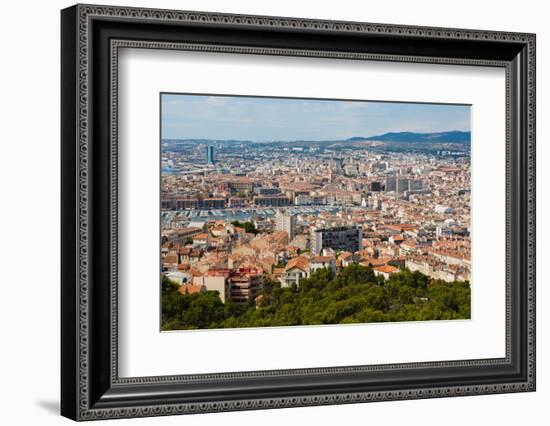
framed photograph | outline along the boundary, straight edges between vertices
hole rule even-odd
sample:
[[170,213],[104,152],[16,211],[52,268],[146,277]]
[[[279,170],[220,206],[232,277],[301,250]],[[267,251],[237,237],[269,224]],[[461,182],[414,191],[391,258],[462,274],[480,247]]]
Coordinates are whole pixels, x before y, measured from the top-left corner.
[[535,38],[534,34],[85,5],[77,5],[61,11],[62,85],[62,305],[61,413],[74,420],[86,420],[535,391]]

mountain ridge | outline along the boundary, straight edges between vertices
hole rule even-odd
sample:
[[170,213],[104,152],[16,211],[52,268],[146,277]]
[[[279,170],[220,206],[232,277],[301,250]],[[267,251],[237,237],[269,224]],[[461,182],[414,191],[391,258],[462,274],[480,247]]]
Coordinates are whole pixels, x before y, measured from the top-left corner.
[[359,136],[354,136],[346,140],[352,142],[367,141],[394,142],[399,142],[403,143],[410,142],[448,143],[467,143],[471,142],[471,132],[452,130],[453,131],[435,132],[429,132],[425,133],[417,132],[389,132],[379,135],[365,137]]
[[379,142],[406,143],[455,143],[465,144],[471,142],[471,132],[453,130],[451,131],[422,133],[418,132],[388,132],[380,135],[370,136],[354,136],[346,139],[312,140],[302,140],[304,139],[290,140],[256,141],[246,140],[226,139],[184,138],[186,139],[163,138],[162,143],[177,142],[183,143],[188,142],[208,144],[213,143],[236,144],[240,143],[260,145],[274,143],[281,143],[285,144],[292,143],[323,143],[321,144],[347,142],[351,143],[364,142],[370,142],[374,141]]

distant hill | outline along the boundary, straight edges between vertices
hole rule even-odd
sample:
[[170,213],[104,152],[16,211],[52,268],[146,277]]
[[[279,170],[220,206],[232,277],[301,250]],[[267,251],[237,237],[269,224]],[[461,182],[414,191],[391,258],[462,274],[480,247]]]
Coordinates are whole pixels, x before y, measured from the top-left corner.
[[347,139],[349,142],[368,141],[394,142],[403,143],[412,142],[419,143],[417,142],[440,143],[470,143],[471,139],[471,132],[455,131],[449,131],[445,132],[427,133],[403,132],[391,132],[376,136],[364,137],[357,136]]
[[362,136],[356,136],[345,139],[333,140],[335,139],[321,140],[277,140],[258,142],[248,140],[226,139],[205,139],[201,138],[173,139],[163,139],[162,142],[166,148],[173,148],[182,145],[210,144],[228,147],[236,146],[240,144],[263,146],[269,145],[296,146],[325,146],[337,144],[340,145],[355,145],[356,143],[376,141],[377,142],[384,142],[389,145],[398,144],[450,144],[469,145],[471,138],[471,132],[455,131],[445,131],[447,132],[427,133],[403,132],[392,132],[379,135],[366,137]]

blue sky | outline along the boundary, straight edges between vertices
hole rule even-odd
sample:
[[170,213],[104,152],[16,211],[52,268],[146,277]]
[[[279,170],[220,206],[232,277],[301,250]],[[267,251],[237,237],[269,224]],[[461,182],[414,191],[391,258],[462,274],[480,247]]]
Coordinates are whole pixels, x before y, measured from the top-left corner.
[[458,105],[352,101],[217,96],[170,94],[162,94],[161,101],[162,138],[169,139],[201,138],[208,139],[234,139],[258,141],[283,140],[323,140],[344,139],[354,136],[370,136],[391,132],[434,132],[455,130],[470,131],[470,106]]

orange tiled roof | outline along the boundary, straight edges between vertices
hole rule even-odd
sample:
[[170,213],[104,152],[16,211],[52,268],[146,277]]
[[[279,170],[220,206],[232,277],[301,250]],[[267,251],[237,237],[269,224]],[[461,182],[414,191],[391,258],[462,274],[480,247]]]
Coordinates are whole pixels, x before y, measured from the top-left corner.
[[307,271],[307,270],[309,266],[309,262],[306,258],[302,256],[298,256],[298,257],[291,259],[287,264],[285,268],[285,271],[287,271],[294,268],[297,268],[303,271]]
[[373,268],[373,270],[385,273],[393,273],[397,271],[398,270],[397,268],[390,265],[385,265],[381,266],[378,266]]
[[188,271],[193,277],[203,276],[202,275],[202,274],[198,269],[191,267],[190,267]]
[[185,284],[181,286],[180,285],[179,292],[181,294],[190,294],[199,293],[205,291],[205,286],[201,285]]
[[208,276],[223,276],[227,277],[231,274],[231,270],[229,269],[210,269],[203,275]]
[[163,262],[164,263],[178,263],[178,256],[174,255],[168,255],[170,256],[166,256]]
[[366,265],[372,265],[373,268],[383,266],[387,264],[391,259],[390,257],[382,257],[380,258],[366,258],[362,260],[361,264]]
[[329,262],[333,260],[334,260],[334,258],[330,256],[315,256],[312,258],[312,262],[320,263],[321,262]]

